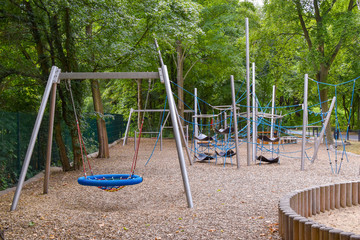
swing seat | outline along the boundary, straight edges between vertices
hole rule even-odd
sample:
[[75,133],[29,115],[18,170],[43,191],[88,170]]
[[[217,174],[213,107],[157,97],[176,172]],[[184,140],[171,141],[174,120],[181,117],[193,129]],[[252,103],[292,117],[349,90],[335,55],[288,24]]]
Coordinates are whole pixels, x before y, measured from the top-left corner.
[[78,183],[82,185],[89,186],[95,186],[103,190],[110,192],[114,192],[119,190],[125,187],[125,186],[138,184],[142,182],[143,178],[137,175],[121,174],[106,174],[102,175],[96,175],[84,177],[79,177],[78,179]]
[[194,138],[201,141],[210,141],[215,140],[213,138],[208,136],[204,134],[201,134],[198,136]]
[[212,154],[206,153],[199,153],[199,154],[194,156],[200,161],[210,160],[214,159],[214,156],[210,155]]
[[222,129],[215,129],[216,132],[220,134],[229,134],[231,130],[231,134],[232,133],[234,132],[234,128],[228,128],[230,127],[224,129],[220,128]]
[[273,158],[267,158],[261,155],[257,157],[257,161],[258,160],[261,162],[266,162],[270,164],[277,163],[279,162],[279,157]]
[[258,139],[263,141],[266,142],[270,142],[274,143],[275,142],[279,142],[279,138],[278,137],[276,138],[271,138],[265,135],[260,135],[259,134]]
[[231,157],[235,155],[236,153],[232,150],[231,149],[226,152],[219,152],[215,151],[218,156],[225,157]]

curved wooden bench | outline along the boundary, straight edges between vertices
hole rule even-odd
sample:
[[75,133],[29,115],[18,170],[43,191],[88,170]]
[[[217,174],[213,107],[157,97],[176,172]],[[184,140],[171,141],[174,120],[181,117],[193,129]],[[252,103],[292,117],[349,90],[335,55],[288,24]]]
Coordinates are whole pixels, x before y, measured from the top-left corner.
[[307,218],[322,212],[353,206],[360,204],[360,181],[352,181],[326,185],[317,186],[299,191],[297,191],[287,194],[280,199],[279,204],[279,233],[283,240],[300,240],[304,239],[309,240],[360,240],[360,235],[343,231],[339,229],[335,229],[315,222]]

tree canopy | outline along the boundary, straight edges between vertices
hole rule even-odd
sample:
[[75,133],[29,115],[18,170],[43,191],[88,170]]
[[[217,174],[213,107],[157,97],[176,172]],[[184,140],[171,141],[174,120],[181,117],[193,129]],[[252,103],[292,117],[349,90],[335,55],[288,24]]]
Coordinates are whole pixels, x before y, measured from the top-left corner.
[[[0,5],[0,102],[2,110],[16,112],[36,112],[52,65],[56,65],[64,71],[157,71],[159,64],[153,41],[157,38],[174,85],[173,92],[180,98],[178,106],[180,110],[193,105],[193,97],[181,88],[193,93],[193,88],[198,88],[198,96],[213,105],[231,104],[229,76],[234,74],[238,88],[245,79],[245,17],[250,19],[250,33],[251,61],[256,63],[257,95],[262,102],[270,101],[271,85],[275,84],[277,88],[277,105],[289,105],[302,103],[304,74],[308,73],[310,78],[323,83],[338,84],[360,76],[360,13],[355,0],[265,0],[263,6],[257,7],[250,1],[220,0],[140,0],[4,0]],[[98,87],[101,92],[105,112],[128,115],[130,108],[146,107],[151,108],[163,108],[166,96],[163,84],[153,81],[148,106],[143,106],[139,99],[145,98],[148,88],[148,81],[101,81]],[[76,139],[76,130],[73,126],[74,119],[68,90],[63,83],[59,87],[55,122],[65,121],[72,134],[75,162],[79,162],[78,143]],[[91,87],[96,83],[83,80],[71,82],[78,114],[92,110]],[[345,85],[337,88],[339,113],[345,116],[349,113],[352,86]],[[360,129],[360,107],[359,84],[357,84],[354,99],[351,128]],[[320,86],[322,108],[325,112],[328,108],[326,100],[335,95],[334,88]],[[310,84],[310,104],[319,103],[316,84]],[[55,133],[58,146],[62,146],[61,127],[58,123]],[[292,123],[301,124],[301,118],[294,118]],[[201,103],[204,111],[211,110],[205,104]]]

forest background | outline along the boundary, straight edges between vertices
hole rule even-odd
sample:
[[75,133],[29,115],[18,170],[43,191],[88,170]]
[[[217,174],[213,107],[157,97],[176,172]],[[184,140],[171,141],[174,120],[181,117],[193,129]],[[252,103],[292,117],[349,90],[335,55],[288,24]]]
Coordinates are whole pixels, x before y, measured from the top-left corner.
[[[179,99],[178,104],[179,114],[190,121],[191,117],[184,115],[184,109],[194,105],[194,97],[181,88],[192,92],[196,86],[200,98],[205,101],[199,103],[202,114],[214,112],[206,103],[213,105],[226,105],[231,103],[230,74],[235,76],[237,90],[243,93],[246,73],[245,62],[245,17],[249,18],[250,28],[250,61],[256,63],[257,98],[265,106],[271,99],[272,85],[276,85],[276,106],[298,105],[303,102],[304,74],[319,82],[334,84],[345,82],[360,76],[360,12],[356,0],[266,0],[259,6],[247,1],[219,0],[53,0],[6,0],[0,2],[0,95],[2,151],[0,162],[0,188],[5,188],[15,182],[19,172],[9,170],[17,148],[6,139],[16,130],[15,121],[8,117],[13,113],[37,113],[42,95],[52,66],[57,66],[64,72],[154,72],[159,68],[158,56],[154,44],[154,38],[157,38],[173,84],[173,91]],[[71,82],[76,110],[83,129],[87,124],[82,120],[89,116],[96,119],[99,153],[99,157],[108,157],[108,138],[105,126],[106,114],[121,114],[126,119],[131,109],[163,109],[166,97],[164,85],[157,81],[152,81],[147,107],[145,101],[149,86],[147,79],[98,81],[85,79]],[[64,81],[58,85],[54,135],[59,161],[65,171],[81,167],[81,157],[74,114],[68,85]],[[360,128],[360,84],[341,85],[336,89],[338,118],[342,130]],[[320,110],[327,111],[328,105],[326,101],[335,95],[335,88],[321,85],[320,91],[322,106],[315,107],[309,121],[318,121]],[[309,106],[320,103],[316,82],[309,82]],[[146,118],[145,127],[155,131],[158,127],[161,115],[149,114]],[[300,112],[283,121],[283,125],[292,126],[301,125],[302,119]],[[69,131],[71,146],[66,145],[64,131]],[[32,129],[33,124],[30,120],[23,128]],[[330,125],[335,126],[336,121],[333,117]],[[295,109],[283,109],[284,113]],[[246,100],[239,104],[246,106]],[[15,164],[21,166],[21,159]],[[331,127],[327,133],[331,136]],[[351,119],[348,125],[349,114]]]

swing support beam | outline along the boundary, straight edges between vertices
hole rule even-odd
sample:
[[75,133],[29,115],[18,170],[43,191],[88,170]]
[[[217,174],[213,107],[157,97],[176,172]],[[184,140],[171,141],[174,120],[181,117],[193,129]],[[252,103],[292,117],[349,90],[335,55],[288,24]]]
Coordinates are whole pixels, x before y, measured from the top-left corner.
[[108,79],[157,79],[161,78],[159,72],[73,72],[67,73],[69,72],[65,72],[60,74],[59,78],[61,79],[59,80],[66,79],[73,79],[71,80],[80,79],[103,79],[101,80]]

